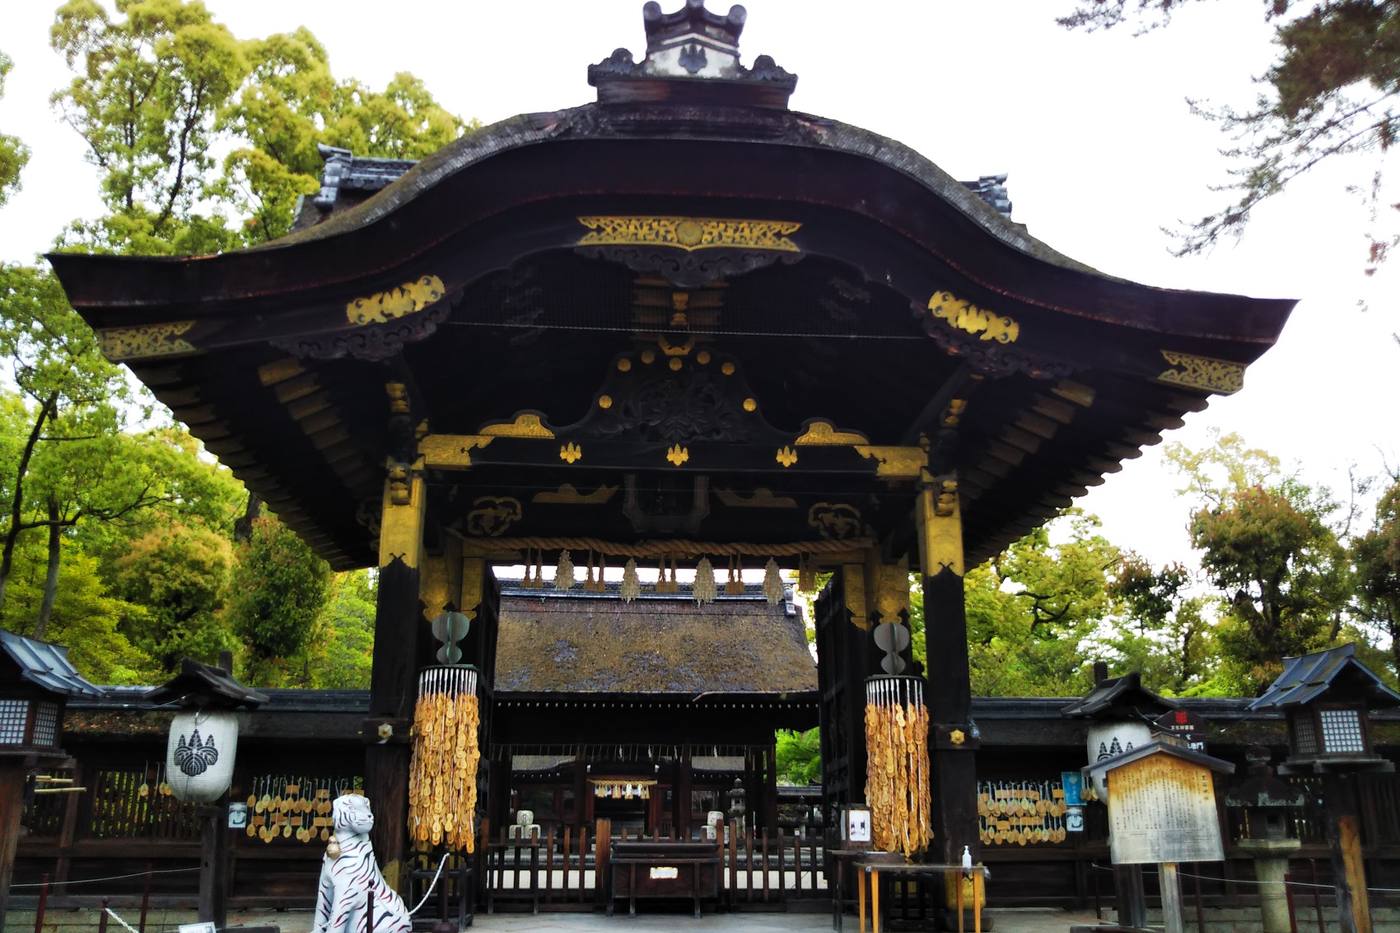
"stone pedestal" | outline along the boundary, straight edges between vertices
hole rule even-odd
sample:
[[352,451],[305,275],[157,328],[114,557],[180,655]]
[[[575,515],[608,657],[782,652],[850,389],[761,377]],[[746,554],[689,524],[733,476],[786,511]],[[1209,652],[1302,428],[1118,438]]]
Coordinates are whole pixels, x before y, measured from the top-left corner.
[[1285,876],[1288,870],[1289,858],[1300,848],[1301,842],[1295,839],[1244,839],[1237,844],[1238,849],[1248,854],[1255,862],[1255,872],[1259,883],[1258,887],[1263,928],[1263,933],[1287,933],[1291,930],[1285,888]]

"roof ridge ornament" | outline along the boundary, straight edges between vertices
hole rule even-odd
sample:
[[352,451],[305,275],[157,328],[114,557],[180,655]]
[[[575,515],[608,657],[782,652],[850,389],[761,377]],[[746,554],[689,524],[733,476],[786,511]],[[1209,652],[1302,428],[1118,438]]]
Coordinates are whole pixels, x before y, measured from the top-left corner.
[[748,14],[743,6],[735,4],[725,16],[706,9],[705,0],[686,0],[682,8],[666,14],[655,0],[643,6],[643,19],[647,40],[646,57],[637,63],[629,49],[619,48],[601,62],[588,68],[589,83],[597,87],[600,103],[698,103],[744,105],[786,109],[788,100],[798,78],[777,65],[771,56],[759,55],[750,69],[740,62],[739,40]]

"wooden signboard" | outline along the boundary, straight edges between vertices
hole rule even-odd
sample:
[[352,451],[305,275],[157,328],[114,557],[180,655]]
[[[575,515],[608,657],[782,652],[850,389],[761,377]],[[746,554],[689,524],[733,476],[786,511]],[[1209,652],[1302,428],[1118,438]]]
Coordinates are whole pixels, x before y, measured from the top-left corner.
[[1108,808],[1110,828],[1111,861],[1115,864],[1142,864],[1223,861],[1223,849],[1211,767],[1168,754],[1152,754],[1110,769],[1108,775]]

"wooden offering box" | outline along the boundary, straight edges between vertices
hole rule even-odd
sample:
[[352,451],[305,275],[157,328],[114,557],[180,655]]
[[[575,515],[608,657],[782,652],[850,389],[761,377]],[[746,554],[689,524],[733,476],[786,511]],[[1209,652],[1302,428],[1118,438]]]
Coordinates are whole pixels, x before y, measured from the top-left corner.
[[629,914],[635,914],[637,898],[692,898],[694,907],[694,916],[700,917],[702,898],[718,899],[721,870],[721,852],[718,842],[682,842],[666,840],[622,842],[613,843],[611,859],[611,891],[607,913],[612,914],[614,900],[624,897],[629,899]]

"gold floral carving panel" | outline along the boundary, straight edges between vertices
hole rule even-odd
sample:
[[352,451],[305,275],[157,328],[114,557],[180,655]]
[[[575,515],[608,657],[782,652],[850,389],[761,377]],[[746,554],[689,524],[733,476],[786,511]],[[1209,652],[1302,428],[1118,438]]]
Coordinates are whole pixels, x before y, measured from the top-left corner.
[[423,310],[445,296],[445,286],[437,275],[425,275],[415,280],[385,291],[354,299],[346,304],[346,316],[350,324],[360,326],[388,322]]
[[127,360],[196,352],[197,348],[181,337],[195,325],[193,320],[155,324],[101,329],[99,333],[101,351],[106,358],[113,362]]
[[1158,381],[1225,394],[1237,392],[1243,387],[1243,379],[1246,366],[1242,363],[1166,350],[1161,350],[1162,357],[1174,368],[1165,370],[1157,377]]
[[712,248],[742,248],[797,253],[801,249],[788,237],[802,227],[800,223],[790,221],[669,216],[626,215],[622,216],[580,216],[579,223],[590,230],[579,239],[577,246],[635,245],[665,246],[689,251]]
[[1017,342],[1020,329],[1019,324],[1014,318],[983,309],[946,291],[937,291],[929,299],[928,308],[933,317],[945,321],[949,326],[975,336],[984,341],[993,341],[1005,344]]

